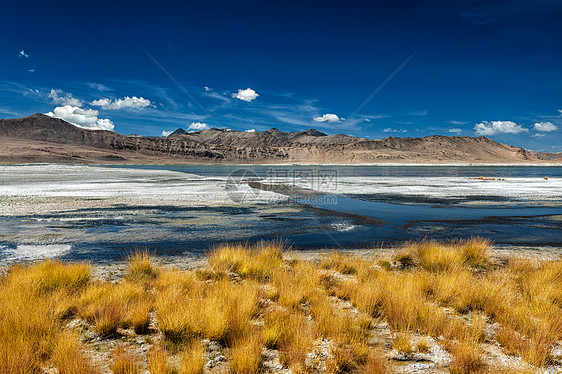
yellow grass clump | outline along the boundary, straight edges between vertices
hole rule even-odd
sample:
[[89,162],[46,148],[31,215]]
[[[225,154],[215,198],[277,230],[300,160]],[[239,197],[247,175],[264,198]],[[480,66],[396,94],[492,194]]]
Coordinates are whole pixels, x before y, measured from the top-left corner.
[[394,339],[393,346],[398,352],[407,355],[413,353],[413,349],[411,341],[412,340],[410,335],[403,333],[397,335]]
[[232,373],[237,374],[251,374],[260,373],[263,360],[262,354],[263,344],[259,333],[250,333],[234,342],[230,352],[231,360],[231,364],[230,368]]
[[163,291],[157,296],[156,309],[160,328],[167,339],[175,343],[187,341],[199,336],[214,340],[229,342],[244,334],[250,327],[250,321],[258,313],[259,299],[259,288],[257,284],[253,283],[232,284],[227,281],[222,281],[215,283],[205,283],[201,282],[199,286],[188,290],[173,286]]
[[131,281],[142,282],[150,282],[154,280],[157,276],[159,271],[155,265],[153,260],[150,255],[147,251],[137,251],[128,256],[127,260],[128,262],[128,266],[127,279]]
[[182,353],[182,358],[181,365],[180,374],[201,374],[204,372],[205,360],[204,356],[205,352],[205,348],[199,341],[195,341],[189,345],[185,347]]
[[176,369],[170,365],[168,357],[166,350],[159,347],[153,346],[153,348],[148,352],[147,357],[147,364],[148,370],[150,374],[178,374]]
[[254,246],[250,246],[239,243],[237,244],[226,244],[216,247],[209,256],[209,263],[212,269],[218,272],[233,272],[245,278],[267,279],[283,264],[282,257],[283,247],[281,243],[275,242],[260,242]]
[[133,355],[124,348],[122,346],[118,346],[113,352],[113,360],[111,366],[111,371],[115,374],[134,374],[141,373],[138,366]]
[[53,356],[53,360],[60,374],[94,374],[98,372],[86,358],[78,343],[78,336],[72,333],[66,332],[59,337],[54,348]]
[[471,343],[464,342],[460,343],[454,343],[451,349],[452,360],[450,366],[450,372],[453,374],[478,373],[483,373],[486,366],[477,347]]

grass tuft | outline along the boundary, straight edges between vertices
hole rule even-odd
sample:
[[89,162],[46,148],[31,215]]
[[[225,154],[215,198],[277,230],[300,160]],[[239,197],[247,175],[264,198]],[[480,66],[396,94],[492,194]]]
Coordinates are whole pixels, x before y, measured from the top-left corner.
[[283,244],[279,242],[261,242],[252,247],[241,243],[235,244],[224,244],[219,246],[214,249],[209,257],[209,264],[216,273],[231,272],[235,273],[244,278],[251,278],[264,280],[270,278],[273,272],[281,267],[282,263]]
[[185,347],[182,354],[182,358],[181,365],[180,374],[201,374],[204,372],[205,362],[205,348],[199,341],[195,341]]
[[464,343],[456,343],[452,345],[451,350],[452,359],[450,367],[450,372],[454,374],[463,374],[484,372],[486,366],[477,347],[470,343],[462,342]]
[[393,346],[398,352],[407,355],[411,355],[409,354],[413,353],[413,348],[411,342],[411,337],[410,335],[401,333],[403,334],[398,334],[394,339]]
[[159,272],[155,265],[153,260],[150,255],[147,251],[137,251],[128,256],[128,268],[127,279],[131,281],[144,282],[149,282],[154,280],[157,276]]
[[253,374],[258,373],[261,371],[263,359],[262,354],[263,344],[259,334],[252,333],[235,341],[230,351],[230,368],[232,373],[237,374]]
[[113,360],[111,366],[111,371],[115,374],[136,374],[140,372],[133,355],[122,347],[123,346],[118,346],[113,353]]
[[64,333],[58,340],[53,353],[53,360],[58,370],[58,374],[93,374],[98,372],[85,357],[80,348],[78,342],[78,336],[71,333]]
[[154,346],[147,354],[147,367],[150,374],[178,374],[176,370],[169,364],[168,359],[167,351],[158,347]]

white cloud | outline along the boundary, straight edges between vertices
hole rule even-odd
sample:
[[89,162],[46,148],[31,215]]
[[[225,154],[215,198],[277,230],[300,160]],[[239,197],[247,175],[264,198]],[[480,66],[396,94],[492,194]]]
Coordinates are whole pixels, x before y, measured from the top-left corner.
[[470,123],[467,121],[463,121],[452,120],[448,121],[445,121],[448,123],[452,125],[464,125]]
[[558,111],[562,117],[562,109],[558,109]]
[[254,133],[257,131],[254,129],[248,129],[246,130],[245,131],[245,132],[250,133]]
[[35,72],[35,68],[30,68],[32,69],[28,69],[28,72],[33,73]]
[[205,86],[203,87],[206,92],[212,91],[212,88],[208,87],[209,86]]
[[82,106],[83,101],[76,98],[70,93],[64,94],[62,90],[56,89],[51,89],[50,93],[47,96],[51,99],[54,104],[58,104],[78,107]]
[[550,122],[540,122],[534,124],[534,128],[536,131],[545,132],[549,132],[554,131],[558,129],[558,127]]
[[521,126],[512,121],[484,121],[473,126],[477,135],[493,135],[499,133],[504,133],[517,134],[521,132],[525,132],[529,130]]
[[382,132],[389,133],[397,133],[399,132],[404,133],[408,131],[404,129],[398,129],[386,128],[382,130],[384,131]]
[[188,131],[198,131],[210,129],[209,125],[205,123],[199,122],[194,122],[188,127]]
[[452,128],[448,130],[451,133],[458,133],[462,132],[462,129],[458,128]]
[[76,126],[93,130],[104,130],[113,131],[114,125],[110,119],[99,119],[98,116],[99,112],[97,110],[89,109],[83,109],[79,107],[68,105],[63,105],[65,106],[56,107],[53,112],[45,113],[49,116],[62,119]]
[[118,110],[128,108],[138,109],[142,109],[150,105],[151,101],[142,97],[135,97],[137,96],[129,97],[127,96],[122,99],[117,99],[113,100],[106,98],[102,98],[91,102],[91,105],[95,106],[99,106],[105,110]]
[[19,51],[18,55],[21,59],[21,57],[26,58],[30,57],[28,56],[30,55],[26,54],[24,50],[20,50],[22,51]]
[[114,128],[114,126],[111,120],[109,119],[98,119],[96,125],[97,129],[104,130],[112,131]]
[[173,131],[169,131],[163,130],[160,136],[162,137],[166,137],[173,133]]
[[419,111],[414,111],[409,113],[410,115],[415,116],[427,116],[428,114],[428,110],[423,110]]
[[327,114],[323,114],[322,116],[314,117],[313,120],[317,122],[339,122],[340,120],[339,116],[335,114],[329,113]]
[[531,136],[533,137],[545,137],[545,134],[541,133],[536,133]]
[[102,84],[89,82],[88,85],[89,87],[95,89],[99,91],[111,91],[112,89]]
[[259,95],[257,92],[250,88],[246,88],[248,89],[240,89],[235,93],[232,94],[232,98],[233,97],[243,101],[250,102],[257,98]]

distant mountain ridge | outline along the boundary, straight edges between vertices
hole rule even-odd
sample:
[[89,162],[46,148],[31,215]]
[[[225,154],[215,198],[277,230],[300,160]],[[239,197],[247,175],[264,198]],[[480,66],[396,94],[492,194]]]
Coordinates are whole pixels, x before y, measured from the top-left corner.
[[242,132],[215,128],[193,132],[178,129],[166,137],[127,136],[105,130],[89,130],[77,127],[65,121],[38,113],[24,118],[0,120],[0,162],[60,162],[109,163],[306,163],[376,163],[385,162],[408,163],[504,163],[553,161],[562,160],[562,155],[550,154],[536,154],[522,148],[501,144],[484,137],[461,137],[436,135],[419,138],[398,138],[392,137],[374,140],[353,137],[346,135],[328,135],[315,129],[310,129],[298,132],[284,132],[274,128],[261,132]]

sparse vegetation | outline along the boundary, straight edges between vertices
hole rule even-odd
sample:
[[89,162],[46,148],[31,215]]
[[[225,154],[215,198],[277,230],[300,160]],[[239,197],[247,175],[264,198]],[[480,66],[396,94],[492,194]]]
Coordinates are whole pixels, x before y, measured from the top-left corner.
[[[483,342],[498,344],[506,355],[520,356],[529,366],[521,369],[559,365],[553,355],[562,338],[562,261],[492,260],[488,241],[474,239],[446,244],[433,242],[408,243],[389,256],[368,258],[333,252],[328,253],[317,262],[287,258],[280,243],[231,244],[215,248],[210,255],[208,267],[192,270],[162,269],[144,252],[131,255],[125,276],[114,282],[94,280],[89,265],[45,261],[37,264],[12,266],[0,279],[0,373],[40,373],[52,367],[59,373],[93,373],[97,370],[86,348],[92,333],[98,341],[124,341],[111,350],[108,365],[114,373],[130,374],[136,372],[202,374],[207,362],[222,355],[230,373],[258,373],[264,369],[265,352],[275,352],[280,362],[294,372],[361,373],[389,373],[392,368],[392,348],[403,355],[432,354],[435,344],[447,351],[451,359],[448,369],[454,373],[490,372],[497,369],[488,366]],[[122,335],[144,340],[150,349],[132,354],[129,346],[134,339],[120,339]],[[373,339],[381,325],[388,327],[392,338],[383,343]],[[206,344],[216,344],[221,349],[211,354]],[[164,338],[151,341],[160,332]]]

